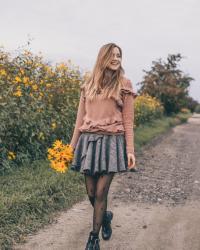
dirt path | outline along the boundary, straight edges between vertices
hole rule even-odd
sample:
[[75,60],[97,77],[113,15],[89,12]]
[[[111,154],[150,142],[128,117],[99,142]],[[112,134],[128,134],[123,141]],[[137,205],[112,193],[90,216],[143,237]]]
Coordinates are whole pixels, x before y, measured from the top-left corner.
[[[113,234],[110,241],[105,241],[100,237],[101,250],[200,250],[200,115],[194,115],[188,123],[176,127],[166,134],[155,140],[143,150],[142,154],[137,156],[138,173],[130,172],[115,176],[110,188],[109,197],[108,208],[114,212],[114,217],[112,222]],[[74,207],[66,212],[62,212],[58,218],[57,222],[46,227],[35,235],[28,237],[27,243],[23,245],[17,245],[14,250],[80,250],[85,249],[88,233],[91,229],[92,225],[92,208],[88,200],[86,200],[73,206]]]

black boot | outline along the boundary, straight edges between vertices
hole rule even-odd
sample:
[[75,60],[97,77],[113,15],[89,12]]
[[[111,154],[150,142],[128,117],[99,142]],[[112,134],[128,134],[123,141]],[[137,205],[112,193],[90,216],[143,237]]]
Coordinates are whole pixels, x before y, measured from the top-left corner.
[[106,211],[106,212],[103,219],[102,226],[102,238],[105,240],[109,240],[112,234],[111,221],[113,217],[113,213],[110,211]]
[[98,235],[93,234],[93,232],[91,231],[89,236],[85,250],[100,250],[100,248],[99,244],[100,240]]

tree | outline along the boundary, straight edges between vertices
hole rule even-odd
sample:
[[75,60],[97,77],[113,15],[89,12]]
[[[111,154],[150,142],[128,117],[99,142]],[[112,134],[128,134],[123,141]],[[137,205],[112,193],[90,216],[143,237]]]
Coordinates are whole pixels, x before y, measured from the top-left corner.
[[153,61],[152,64],[153,64],[150,71],[143,70],[146,74],[144,77],[142,82],[138,83],[141,87],[139,91],[140,94],[148,94],[160,100],[163,105],[165,109],[165,113],[169,114],[175,112],[175,113],[179,112],[181,108],[185,107],[187,101],[188,93],[188,89],[193,78],[189,76],[184,74],[178,67],[178,63],[182,58],[181,54],[174,55],[168,55],[166,63],[160,59],[157,61]]

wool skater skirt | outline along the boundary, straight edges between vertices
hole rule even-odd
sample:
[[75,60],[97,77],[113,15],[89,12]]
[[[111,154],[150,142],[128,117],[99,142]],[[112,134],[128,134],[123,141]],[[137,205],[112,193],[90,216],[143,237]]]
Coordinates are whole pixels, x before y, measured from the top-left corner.
[[70,166],[71,170],[77,171],[83,174],[87,174],[92,176],[101,175],[113,172],[115,173],[119,173],[128,171],[128,161],[126,151],[126,147],[125,138],[124,134],[101,134],[93,132],[82,132],[79,138],[74,151],[74,157]]

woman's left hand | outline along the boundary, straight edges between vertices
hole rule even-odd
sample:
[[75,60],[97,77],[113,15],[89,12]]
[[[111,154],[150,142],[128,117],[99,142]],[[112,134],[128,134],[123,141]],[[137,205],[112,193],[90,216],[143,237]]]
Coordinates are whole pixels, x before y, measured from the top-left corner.
[[128,153],[128,168],[130,169],[134,169],[135,167],[135,155],[131,153]]

